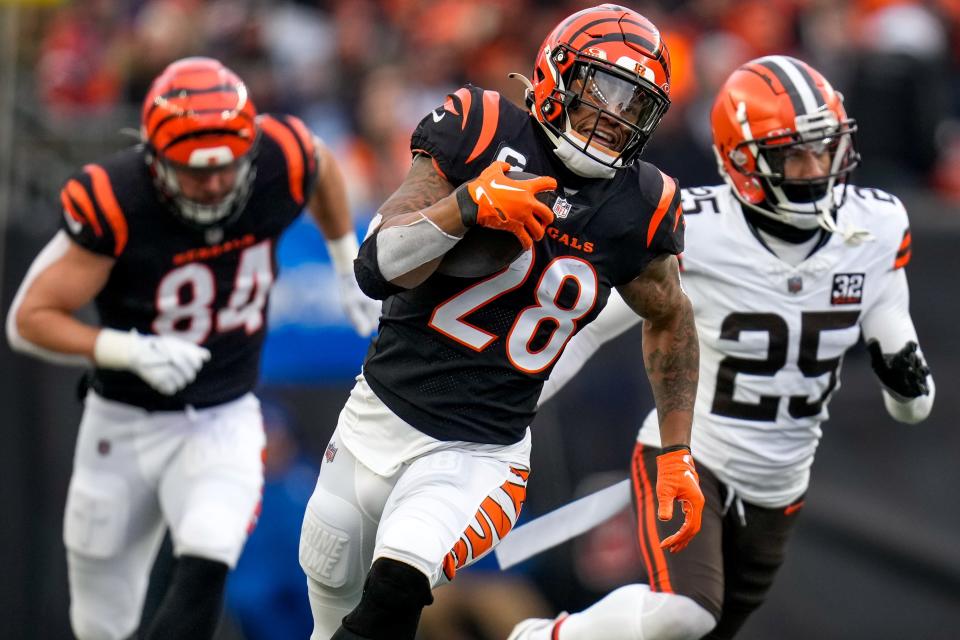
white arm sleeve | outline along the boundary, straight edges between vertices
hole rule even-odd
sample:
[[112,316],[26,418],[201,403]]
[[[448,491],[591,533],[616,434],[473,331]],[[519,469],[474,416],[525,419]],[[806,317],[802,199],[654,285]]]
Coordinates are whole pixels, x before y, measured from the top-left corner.
[[52,363],[80,366],[87,366],[91,364],[90,360],[83,356],[70,354],[63,354],[45,349],[28,341],[19,334],[16,322],[16,316],[26,294],[33,282],[47,267],[65,254],[69,247],[70,240],[65,232],[60,230],[40,252],[31,265],[19,288],[8,312],[5,325],[7,340],[13,350],[25,354],[34,356]]
[[594,321],[574,336],[568,343],[544,385],[538,403],[538,407],[551,398],[571,379],[575,376],[586,362],[605,342],[610,341],[641,322],[642,318],[635,313],[623,300],[616,290],[612,290],[606,306]]
[[[897,269],[888,280],[876,304],[872,306],[861,322],[864,341],[878,340],[883,353],[893,353],[898,351],[910,341],[919,342],[913,322],[909,312],[909,289],[904,269]],[[927,375],[927,383],[930,390],[929,394],[901,402],[884,388],[882,392],[885,406],[889,414],[897,421],[913,424],[924,420],[929,414],[932,408],[935,394],[935,387],[932,375]],[[922,350],[918,348],[918,355],[923,358]]]

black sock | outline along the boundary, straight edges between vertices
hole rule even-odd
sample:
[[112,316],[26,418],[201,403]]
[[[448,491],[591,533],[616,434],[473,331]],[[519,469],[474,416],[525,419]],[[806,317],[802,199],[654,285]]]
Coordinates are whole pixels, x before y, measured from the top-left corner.
[[222,613],[224,588],[228,569],[227,564],[192,556],[182,556],[176,561],[171,582],[152,623],[145,636],[145,640],[209,640],[214,636]]
[[421,571],[405,563],[384,558],[375,561],[366,579],[360,604],[343,619],[342,626],[330,640],[414,640],[422,609],[433,601],[429,580]]

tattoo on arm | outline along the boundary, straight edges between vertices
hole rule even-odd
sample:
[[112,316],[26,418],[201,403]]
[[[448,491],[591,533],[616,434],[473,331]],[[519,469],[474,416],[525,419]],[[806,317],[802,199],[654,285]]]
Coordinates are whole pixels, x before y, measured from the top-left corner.
[[425,209],[451,193],[455,188],[434,168],[432,159],[423,155],[418,155],[414,160],[406,177],[401,185],[379,209],[378,213],[386,220],[395,216]]
[[644,319],[643,334],[643,349],[646,372],[653,391],[661,424],[666,415],[675,411],[692,413],[696,397],[699,368],[699,345],[692,306],[680,285],[677,261],[672,255],[654,261],[637,279],[619,288],[622,298]]

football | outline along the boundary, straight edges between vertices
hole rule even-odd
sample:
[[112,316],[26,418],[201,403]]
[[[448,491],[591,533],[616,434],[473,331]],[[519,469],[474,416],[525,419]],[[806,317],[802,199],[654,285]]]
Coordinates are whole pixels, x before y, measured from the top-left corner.
[[[445,255],[437,269],[439,273],[453,277],[472,278],[487,276],[504,268],[519,256],[522,251],[522,246],[519,240],[511,233],[477,225],[468,229],[463,238]],[[555,191],[541,191],[536,198],[552,209],[557,197]],[[536,175],[520,171],[509,171],[504,174],[511,179],[520,180],[536,178]]]

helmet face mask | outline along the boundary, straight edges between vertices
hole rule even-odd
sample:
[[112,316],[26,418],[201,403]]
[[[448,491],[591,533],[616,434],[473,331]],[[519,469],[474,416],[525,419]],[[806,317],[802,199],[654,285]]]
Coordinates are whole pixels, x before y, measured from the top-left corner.
[[[141,133],[148,149],[147,158],[158,190],[180,220],[201,228],[229,223],[245,206],[256,174],[254,162],[259,135],[256,123],[256,109],[248,97],[245,85],[234,73],[214,59],[194,57],[174,62],[158,76],[144,100]],[[207,178],[217,187],[196,187]]]
[[855,146],[856,122],[846,116],[841,97],[818,72],[800,61],[784,56],[767,56],[747,63],[731,74],[715,101],[711,117],[719,171],[743,205],[779,222],[803,229],[822,228],[835,231],[835,212],[844,202],[848,178],[860,162]]
[[629,165],[639,154],[669,106],[669,101],[645,81],[640,82],[615,68],[581,57],[571,66],[563,83],[566,89],[557,88],[547,99],[552,108],[563,109],[567,113],[565,129],[560,133],[583,153],[600,163],[617,168]]
[[[162,194],[174,208],[175,213],[188,223],[202,227],[230,221],[231,217],[241,211],[249,197],[256,171],[253,161],[255,153],[250,152],[231,164],[207,170],[178,166],[164,159],[156,158],[152,165],[156,183]],[[182,184],[181,176],[185,173],[195,173],[205,171],[228,173],[233,183],[220,199],[210,202],[188,196]]]
[[616,5],[601,5],[574,14],[561,22],[547,38],[538,54],[532,83],[528,84],[527,105],[555,146],[555,152],[572,172],[585,177],[610,178],[620,169],[634,163],[669,106],[669,54],[655,26],[640,14]]

